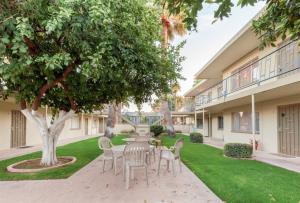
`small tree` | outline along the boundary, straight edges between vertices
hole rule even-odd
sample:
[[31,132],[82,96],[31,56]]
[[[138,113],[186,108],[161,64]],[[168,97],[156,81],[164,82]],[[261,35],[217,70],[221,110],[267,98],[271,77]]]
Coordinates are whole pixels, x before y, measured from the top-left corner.
[[[104,1],[94,0],[38,0],[8,1],[4,0],[0,6],[0,76],[1,80],[0,87],[2,98],[5,99],[11,95],[15,96],[26,118],[38,125],[43,142],[43,150],[41,164],[48,165],[57,164],[56,147],[57,140],[64,126],[65,121],[77,112],[89,112],[101,108],[103,104],[113,102],[119,103],[125,100],[131,100],[138,103],[147,102],[153,94],[160,95],[170,90],[169,84],[174,82],[179,77],[180,61],[176,52],[168,51],[167,57],[161,58],[161,49],[155,45],[160,38],[158,18],[160,14],[146,6],[145,2],[137,0],[108,0]],[[53,121],[49,124],[43,116],[38,112],[39,107],[47,106],[51,108],[53,115]]]

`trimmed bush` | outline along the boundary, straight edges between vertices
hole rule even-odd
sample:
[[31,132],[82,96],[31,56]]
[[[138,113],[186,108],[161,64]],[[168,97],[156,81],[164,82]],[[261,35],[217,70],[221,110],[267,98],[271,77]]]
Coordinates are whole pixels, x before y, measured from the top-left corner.
[[251,158],[253,150],[252,146],[248,144],[240,143],[226,143],[224,147],[224,155],[229,157],[238,158]]
[[153,132],[155,137],[161,134],[164,130],[163,126],[159,125],[153,125],[151,126],[150,127],[150,132]]
[[193,143],[203,143],[203,135],[201,133],[193,132],[194,133],[190,133],[190,141]]

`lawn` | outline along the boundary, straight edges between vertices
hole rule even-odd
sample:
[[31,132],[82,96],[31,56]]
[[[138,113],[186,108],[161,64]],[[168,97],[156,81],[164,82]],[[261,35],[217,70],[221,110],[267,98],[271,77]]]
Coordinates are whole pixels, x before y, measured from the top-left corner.
[[[29,154],[9,159],[0,161],[0,180],[32,180],[55,179],[61,179],[70,177],[74,173],[86,165],[99,156],[101,152],[98,147],[98,137],[89,139],[61,146],[57,148],[57,156],[74,156],[78,159],[74,164],[64,167],[55,169],[51,169],[46,171],[34,173],[20,174],[7,172],[6,167],[10,165],[19,161],[36,158],[41,158],[41,152],[36,152]],[[114,138],[113,138],[112,142],[117,145],[123,143],[122,139],[126,135],[120,135]]]
[[283,202],[300,203],[300,174],[267,164],[252,160],[238,160],[224,157],[222,150],[207,145],[190,143],[189,137],[178,134],[176,138],[163,137],[163,144],[170,146],[180,137],[184,137],[185,143],[182,152],[182,158],[184,163],[217,195],[225,202],[252,203]]

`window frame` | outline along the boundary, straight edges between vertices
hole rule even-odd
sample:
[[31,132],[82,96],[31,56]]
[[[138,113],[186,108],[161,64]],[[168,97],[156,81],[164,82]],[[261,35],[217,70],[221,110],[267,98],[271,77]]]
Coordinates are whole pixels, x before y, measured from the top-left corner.
[[[81,129],[81,117],[77,116],[73,116],[70,120],[71,120],[70,126],[70,130],[77,130]],[[73,122],[75,118],[78,119],[78,127],[74,127]]]
[[219,116],[217,117],[218,121],[218,130],[223,130],[224,128],[224,117],[223,116]]
[[[246,114],[250,115],[249,116],[248,125],[250,126],[249,129],[244,130],[242,129],[241,128],[241,122],[246,122],[241,120],[242,118],[240,116],[240,112],[232,112],[231,115],[231,132],[236,133],[242,133],[251,134],[252,132],[252,116],[251,112],[243,112],[243,117]],[[255,128],[256,126],[255,133],[256,134],[260,134],[260,129],[259,120],[260,122],[259,112],[255,112],[256,114],[255,119],[256,117],[255,124]],[[238,129],[235,129],[235,123],[234,116],[237,115],[239,116],[238,125]]]

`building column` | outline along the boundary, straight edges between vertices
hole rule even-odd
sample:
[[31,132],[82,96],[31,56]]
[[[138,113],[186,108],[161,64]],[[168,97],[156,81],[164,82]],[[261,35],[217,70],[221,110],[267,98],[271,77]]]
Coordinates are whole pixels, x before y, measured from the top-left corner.
[[195,109],[194,116],[194,126],[196,130],[197,127],[197,113]]
[[203,136],[205,136],[205,120],[204,107],[202,110],[202,120],[203,118],[202,126],[203,132]]
[[253,150],[253,154],[255,151],[255,132],[256,126],[254,125],[256,125],[255,121],[256,121],[255,104],[255,97],[253,93],[251,96],[251,97],[252,113],[252,117],[251,115],[252,119],[252,140]]
[[211,137],[211,115],[209,111],[208,118],[208,136]]

